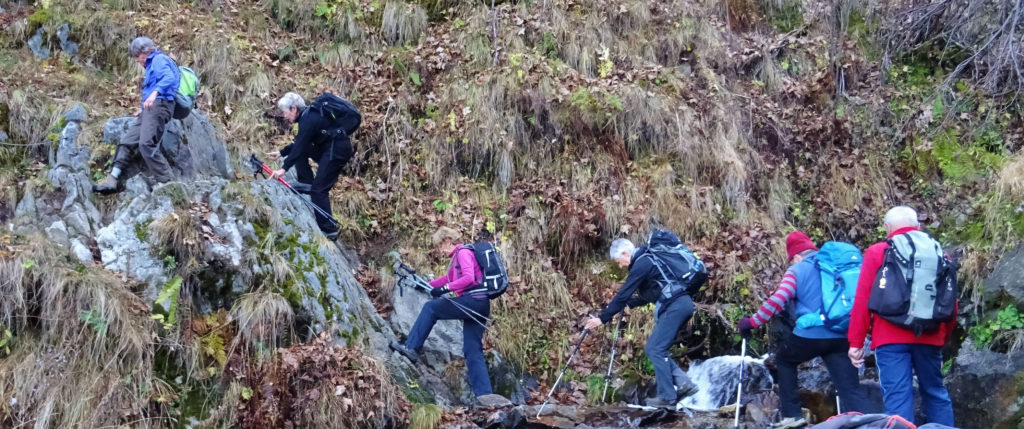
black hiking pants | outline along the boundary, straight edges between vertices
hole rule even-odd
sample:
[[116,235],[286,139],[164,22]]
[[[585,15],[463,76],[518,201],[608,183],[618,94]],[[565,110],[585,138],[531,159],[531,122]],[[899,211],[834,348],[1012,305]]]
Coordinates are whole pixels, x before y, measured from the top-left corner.
[[319,155],[316,159],[318,165],[315,175],[307,159],[296,162],[294,167],[298,181],[310,184],[309,195],[312,203],[323,210],[328,216],[322,214],[318,212],[314,213],[316,220],[321,231],[326,234],[338,231],[338,225],[333,221],[331,204],[329,198],[329,192],[336,182],[343,168],[351,158],[353,154],[353,150],[347,136],[338,136],[341,140],[329,145],[328,149],[319,151]]
[[822,358],[839,393],[842,412],[854,411],[864,412],[867,405],[865,389],[860,385],[857,370],[851,363],[847,355],[849,344],[845,338],[821,339],[804,338],[794,334],[789,336],[781,345],[776,355],[777,370],[782,417],[802,418],[801,405],[798,389],[797,367],[802,363],[817,357]]

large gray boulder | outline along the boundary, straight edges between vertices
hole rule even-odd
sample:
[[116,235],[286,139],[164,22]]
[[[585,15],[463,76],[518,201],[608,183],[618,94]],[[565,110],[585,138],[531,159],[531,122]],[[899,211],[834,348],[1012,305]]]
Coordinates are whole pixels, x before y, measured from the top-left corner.
[[1019,352],[1007,354],[976,348],[971,340],[967,340],[961,347],[951,372],[947,377],[946,382],[954,407],[955,422],[957,427],[1008,429],[1019,428],[1024,422],[1024,353]]
[[[189,116],[181,120],[171,120],[166,127],[161,142],[161,147],[176,177],[182,179],[188,179],[204,176],[215,176],[230,179],[234,179],[234,171],[224,143],[217,135],[216,131],[206,115],[196,109]],[[116,145],[121,141],[130,126],[138,118],[131,116],[110,119],[106,124],[103,131],[103,142]],[[136,163],[126,173],[129,178],[143,170],[144,162],[139,158]]]
[[1018,306],[1024,304],[1024,246],[1018,246],[1017,248],[1005,253],[997,263],[991,274],[983,282],[985,299],[990,302],[1001,294],[1013,299]]
[[[462,321],[443,320],[437,322],[423,346],[422,353],[422,362],[432,369],[440,373],[454,359],[460,359],[464,357],[462,351]],[[391,314],[390,320],[392,328],[398,333],[405,335],[409,333],[419,314],[424,304],[432,299],[430,295],[399,283],[394,292],[392,303],[394,310]]]

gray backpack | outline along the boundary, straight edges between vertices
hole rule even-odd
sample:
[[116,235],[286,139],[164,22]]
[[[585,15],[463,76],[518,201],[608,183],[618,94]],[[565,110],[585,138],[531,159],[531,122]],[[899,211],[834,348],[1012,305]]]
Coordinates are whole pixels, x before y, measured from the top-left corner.
[[955,318],[957,292],[956,275],[958,267],[945,253],[938,242],[924,232],[914,230],[894,236],[888,240],[889,248],[885,253],[885,259],[877,274],[868,303],[870,310],[889,322],[914,331],[916,335],[934,331],[944,322]]

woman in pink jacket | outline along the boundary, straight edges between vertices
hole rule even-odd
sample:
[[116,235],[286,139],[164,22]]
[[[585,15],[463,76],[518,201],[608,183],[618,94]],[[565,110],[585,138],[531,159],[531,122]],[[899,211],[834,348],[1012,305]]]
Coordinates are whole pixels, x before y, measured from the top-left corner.
[[466,249],[459,243],[460,233],[452,228],[441,227],[434,234],[432,238],[442,252],[451,256],[452,260],[446,275],[436,278],[429,282],[433,289],[430,294],[435,298],[425,304],[404,343],[391,342],[390,347],[415,363],[419,360],[418,354],[437,320],[463,320],[463,351],[470,383],[476,397],[492,394],[492,390],[482,349],[482,337],[485,330],[484,321],[478,316],[490,317],[490,305],[487,295],[479,292],[474,294],[475,287],[483,276],[471,249]]

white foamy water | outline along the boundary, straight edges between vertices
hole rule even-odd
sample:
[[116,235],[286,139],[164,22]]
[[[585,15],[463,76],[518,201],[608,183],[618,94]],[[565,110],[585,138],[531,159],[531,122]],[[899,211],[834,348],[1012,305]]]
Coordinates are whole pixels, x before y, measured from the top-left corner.
[[744,370],[744,395],[766,389],[771,389],[773,381],[767,369],[764,365],[764,358],[742,357],[734,355],[727,355],[713,358],[693,364],[687,374],[699,388],[698,393],[684,399],[681,403],[682,407],[703,411],[714,410],[736,401],[736,394],[740,373],[740,363],[745,362],[746,366]]

